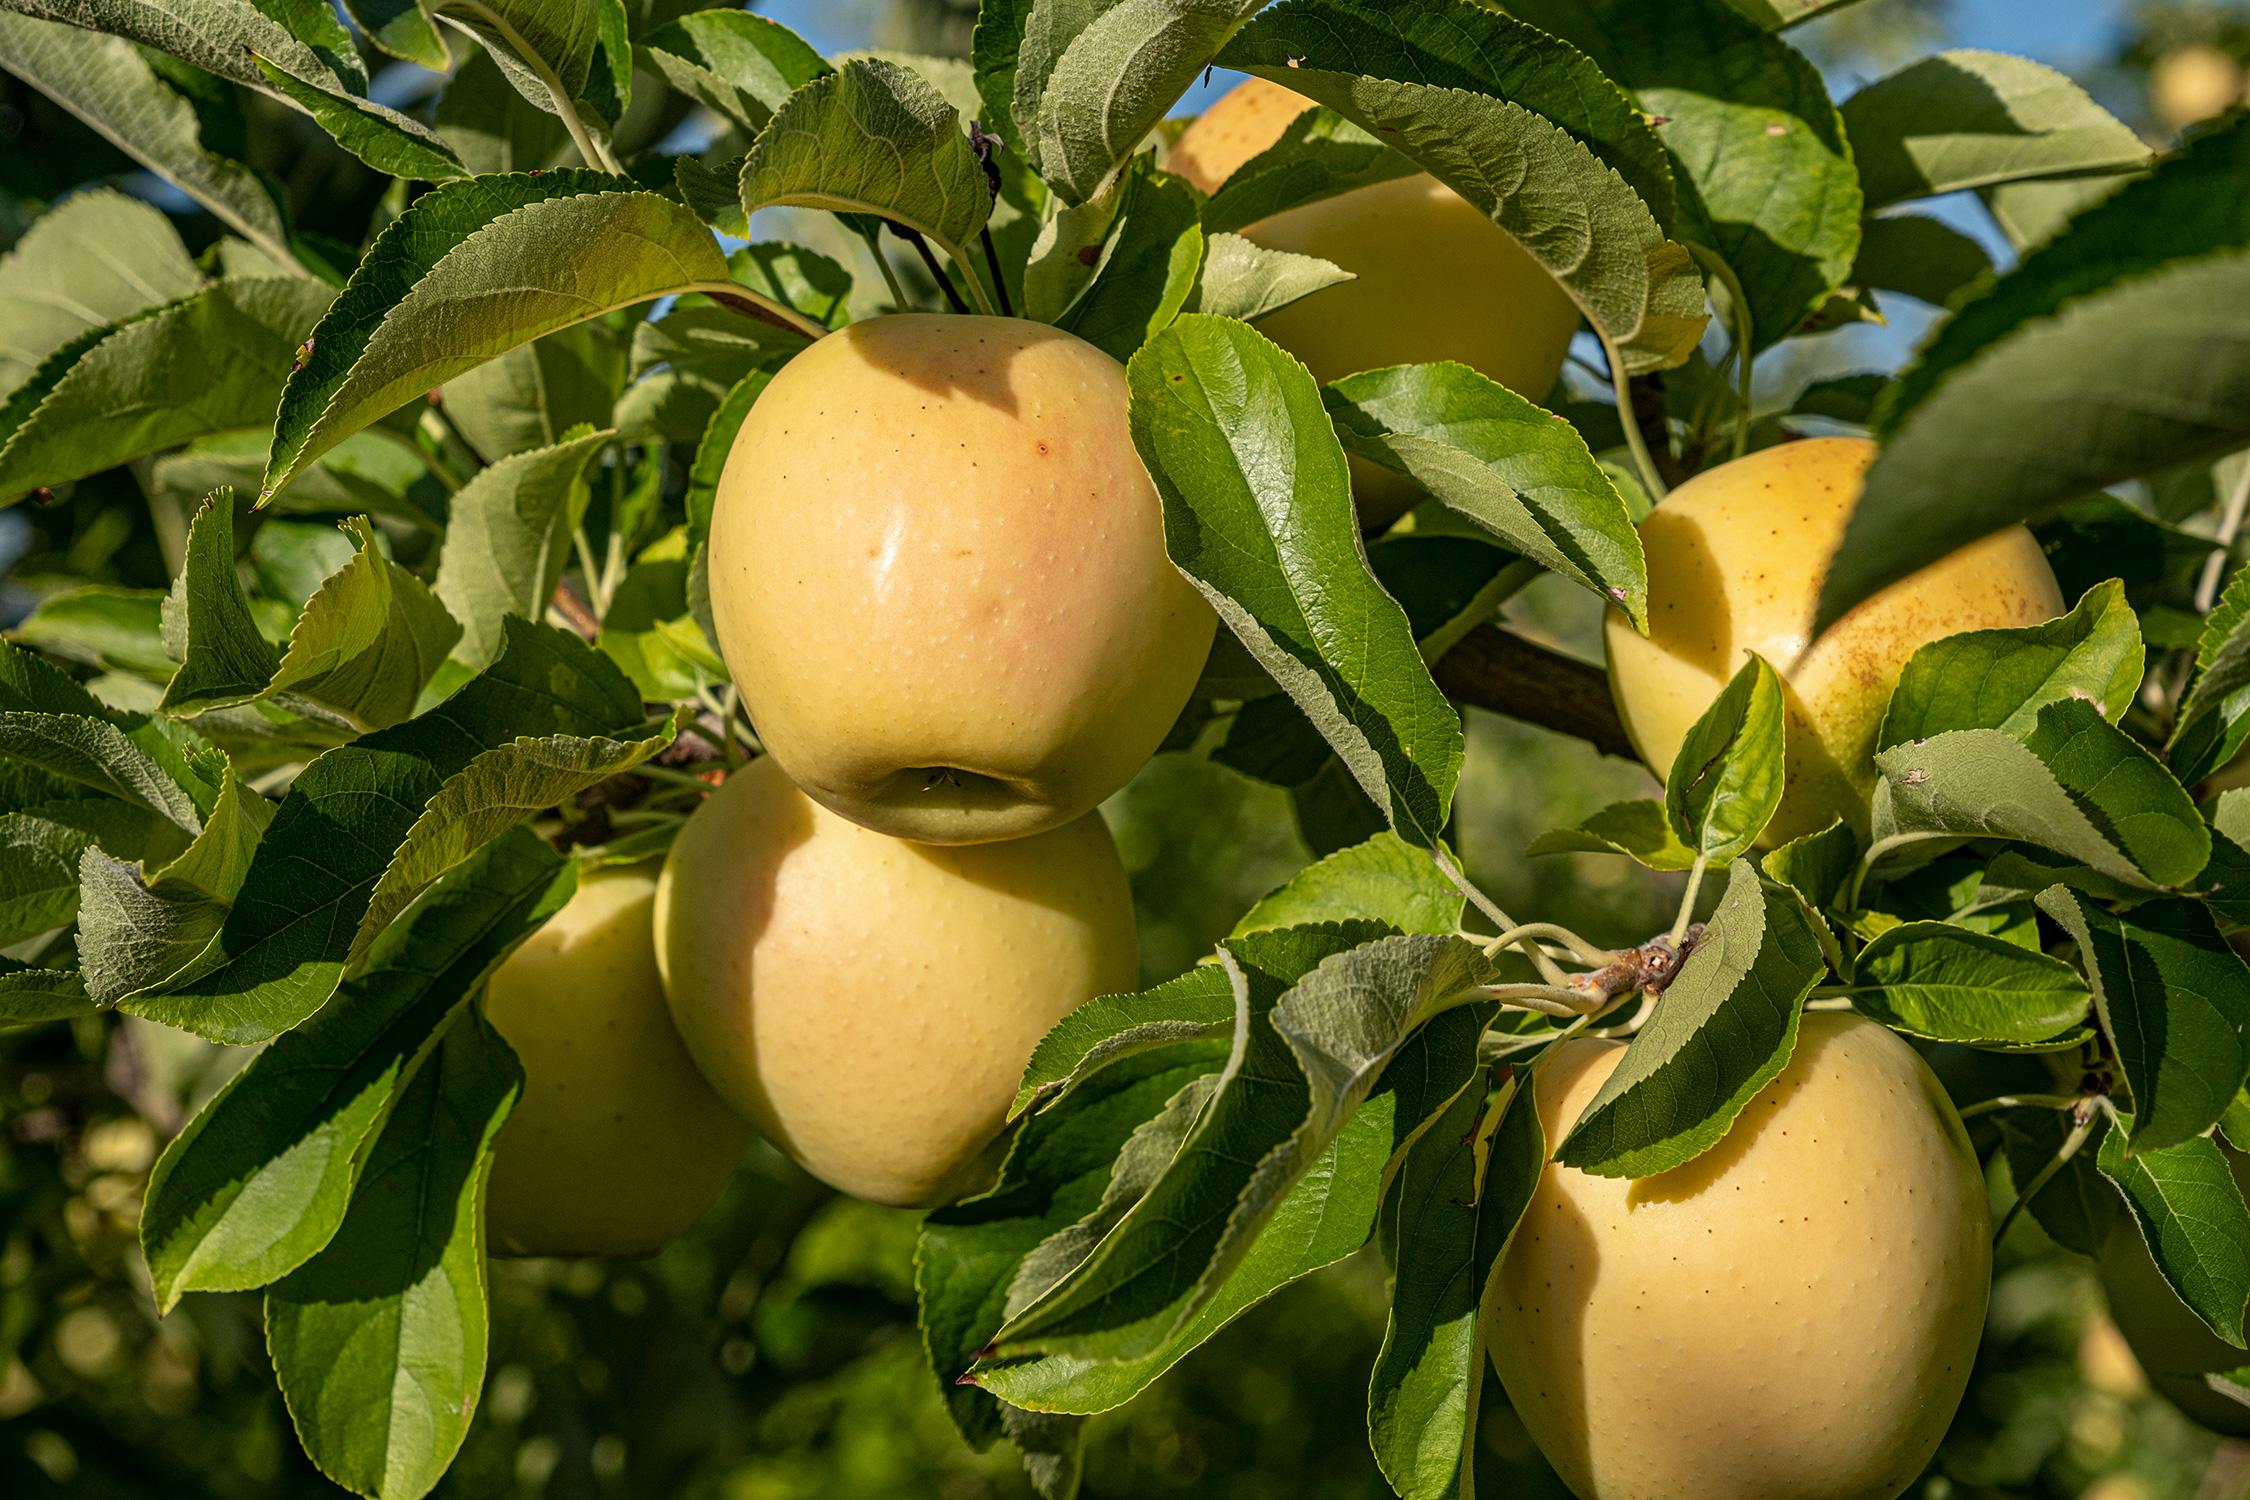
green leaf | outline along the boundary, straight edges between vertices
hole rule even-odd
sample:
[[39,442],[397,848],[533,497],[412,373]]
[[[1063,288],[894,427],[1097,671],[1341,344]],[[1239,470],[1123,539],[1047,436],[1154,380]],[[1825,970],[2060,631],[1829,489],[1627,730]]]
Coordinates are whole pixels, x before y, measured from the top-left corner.
[[129,672],[161,681],[171,676],[176,664],[164,654],[160,637],[160,620],[165,596],[162,591],[88,585],[47,596],[13,631],[14,640],[62,659],[105,670]]
[[1624,854],[1652,870],[1686,870],[1693,867],[1697,856],[1674,833],[1663,803],[1651,798],[1610,803],[1574,827],[1550,831],[1533,840],[1525,852],[1532,856],[1583,852]]
[[1151,156],[1141,155],[1099,195],[1080,206],[1063,209],[1042,228],[1023,278],[1025,315],[1069,330],[1122,361],[1176,317],[1195,291],[1205,249],[1196,196],[1184,180],[1156,172]]
[[187,1291],[241,1290],[269,1284],[302,1265],[333,1238],[365,1161],[363,1150],[438,1029],[498,963],[571,895],[575,869],[527,831],[500,838],[424,894],[373,946],[367,969],[344,986],[334,1003],[260,1053],[197,1114],[160,1157],[150,1180],[140,1231],[159,1306],[167,1310]]
[[2167,760],[2182,783],[2193,783],[2229,764],[2250,738],[2250,570],[2239,570],[2203,624],[2195,652],[2195,676],[2178,709],[2167,750]]
[[1407,474],[1448,507],[1476,522],[1510,549],[1583,586],[1621,609],[1640,627],[1646,624],[1647,578],[1640,540],[1622,498],[1571,424],[1464,365],[1438,362],[1357,373],[1326,387],[1324,399],[1346,451],[1383,467]]
[[2158,899],[2115,915],[2061,886],[2041,893],[2038,905],[2076,940],[2093,986],[2096,1014],[2130,1088],[2137,1122],[2127,1139],[2135,1154],[2172,1147],[2209,1131],[2232,1104],[2250,1076],[2250,974],[2199,902]]
[[[1142,1357],[1118,1363],[1090,1358],[1083,1352],[1059,1352],[1017,1360],[987,1361],[974,1372],[978,1384],[1007,1400],[1035,1409],[1089,1414],[1126,1401],[1251,1305],[1289,1282],[1340,1258],[1361,1245],[1373,1228],[1391,1164],[1475,1070],[1475,1041],[1495,1012],[1490,1005],[1471,1005],[1441,1016],[1410,1040],[1373,1092],[1274,1210],[1238,1265],[1176,1332]],[[1023,1268],[1011,1290],[1010,1311],[1016,1313],[1050,1290],[1054,1276],[1079,1263],[1082,1247],[1095,1235],[1148,1210],[1142,1205],[1166,1191],[1161,1181],[1144,1196],[1141,1185],[1173,1155],[1165,1137],[1202,1117],[1177,1109],[1175,1130],[1158,1132],[1141,1171],[1128,1183],[1122,1173],[1102,1210],[1048,1243]]]
[[1795,1045],[1804,999],[1827,970],[1819,942],[1801,902],[1788,889],[1765,882],[1747,862],[1736,863],[1718,908],[1652,1014],[1554,1155],[1557,1161],[1599,1176],[1641,1177],[1663,1172],[1689,1161],[1722,1139],[1738,1114],[1786,1065]]
[[1209,234],[1241,230],[1284,210],[1415,173],[1416,165],[1352,121],[1323,105],[1296,115],[1273,145],[1240,165],[1211,195],[1204,212],[1204,226]]
[[[1238,978],[1243,1013],[1237,1024],[1239,1065],[1222,1074],[1217,1093],[1148,1192],[1064,1279],[1012,1315],[993,1342],[994,1357],[1055,1351],[1100,1360],[1142,1359],[1162,1348],[1218,1291],[1252,1248],[1268,1218],[1344,1129],[1397,1052],[1425,1024],[1469,995],[1494,972],[1478,946],[1455,936],[1403,935],[1382,938],[1325,959],[1264,1008],[1257,997],[1266,976]],[[1227,949],[1307,932],[1296,928],[1289,933],[1231,939]]]
[[440,552],[434,593],[463,627],[457,655],[471,667],[482,668],[500,652],[506,616],[540,619],[569,558],[574,534],[591,499],[584,469],[616,435],[579,427],[555,445],[514,454],[482,470],[452,498],[447,536]]
[[2085,978],[2065,962],[2014,943],[1941,922],[1915,921],[1886,929],[1863,949],[1857,961],[1852,996],[1856,1009],[1890,1027],[1927,1040],[1987,1046],[2039,1046],[2083,1023],[2091,997]]
[[[320,755],[297,777],[258,850],[240,895],[217,939],[195,965],[162,988],[124,1002],[124,1009],[219,1041],[254,1043],[289,1029],[322,1007],[371,938],[426,884],[501,828],[556,799],[548,793],[575,791],[664,747],[668,731],[621,745],[607,737],[636,732],[644,723],[638,696],[611,662],[568,632],[513,619],[500,658],[445,701],[412,719]],[[460,816],[452,826],[433,827],[426,816],[441,797]],[[529,794],[548,797],[534,806],[508,805]],[[381,885],[382,913],[372,905]]]
[[[2064,1247],[2091,1258],[2099,1254],[2118,1204],[2116,1191],[2103,1178],[2094,1161],[2095,1153],[2081,1149],[2026,1204],[2027,1211],[2046,1233]],[[2034,1109],[2006,1111],[1995,1117],[2012,1178],[2020,1189],[2054,1161],[2074,1126],[2072,1111]],[[2097,1121],[2096,1130],[2107,1129]]]
[[2244,1310],[2250,1299],[2250,1210],[2218,1145],[2200,1137],[2167,1148],[2126,1150],[2126,1140],[2134,1133],[2132,1116],[2120,1114],[2117,1126],[2102,1139],[2097,1166],[2122,1192],[2154,1262],[2185,1304],[2220,1337],[2239,1347],[2245,1344]]
[[[388,727],[412,715],[419,695],[462,632],[460,626],[420,579],[380,554],[370,523],[357,517],[342,524],[357,548],[351,560],[324,581],[301,613],[277,664],[263,683],[253,681],[256,670],[271,659],[271,649],[255,632],[231,564],[231,495],[200,513],[191,532],[190,564],[201,566],[182,574],[181,615],[188,655],[163,704],[168,711],[193,713],[272,697],[309,714],[329,715],[357,732]],[[193,532],[205,532],[211,540],[196,546]]]
[[1677,839],[1709,866],[1723,865],[1748,851],[1779,808],[1784,782],[1784,708],[1779,678],[1765,660],[1754,653],[1687,732],[1667,777],[1664,801],[1666,820]]
[[204,281],[163,211],[104,186],[79,192],[34,220],[0,263],[0,397],[14,390],[56,349],[142,311],[190,296]]
[[1427,674],[1405,613],[1368,575],[1344,463],[1315,385],[1302,366],[1244,324],[1190,313],[1150,340],[1129,364],[1134,442],[1164,498],[1167,551],[1254,656],[1311,719],[1402,837],[1427,846],[1444,827],[1463,748],[1458,716]]
[[1408,1500],[1443,1500],[1467,1492],[1481,1388],[1487,1366],[1480,1314],[1494,1274],[1545,1168],[1546,1145],[1526,1075],[1519,1075],[1489,1142],[1483,1138],[1484,1090],[1469,1087],[1415,1140],[1394,1182],[1396,1218],[1391,1317],[1370,1381],[1368,1430],[1377,1461],[1396,1494]]
[[1853,0],[1730,0],[1736,9],[1770,29],[1778,30],[1793,26],[1824,12],[1850,4]]
[[831,71],[827,63],[809,44],[780,23],[740,10],[713,9],[689,12],[653,30],[642,41],[642,52],[674,89],[752,134],[762,129],[794,90]]
[[1993,274],[1992,260],[1980,243],[1931,216],[1908,213],[1872,219],[1864,225],[1859,250],[1848,279],[1851,286],[1899,292],[1941,308],[1952,302],[1959,293]]
[[186,298],[83,336],[57,351],[15,391],[0,414],[6,444],[0,447],[0,501],[17,499],[34,488],[57,485],[214,432],[266,425],[303,339],[333,295],[326,285],[304,277],[219,281]]
[[1260,900],[1234,925],[1233,934],[1360,919],[1378,920],[1399,932],[1442,935],[1458,931],[1466,897],[1443,874],[1430,851],[1416,847],[1386,832],[1314,862]]
[[1823,587],[1818,629],[1872,593],[1971,540],[2115,482],[2164,466],[2230,451],[2250,438],[2250,261],[2250,116],[2206,133],[2156,169],[2085,212],[2011,272],[1962,303],[1888,392],[1875,420],[1882,446]]
[[[444,415],[488,464],[525,450],[552,445],[575,426],[607,427],[626,378],[626,340],[620,331],[600,321],[567,328],[516,347],[449,380],[440,394]],[[300,488],[315,475],[309,474],[297,482]]]
[[206,147],[196,105],[165,80],[131,41],[0,9],[0,55],[6,69],[40,90],[105,138],[205,207],[223,224],[284,264],[294,265],[285,215],[266,186],[250,167]]
[[12,811],[0,815],[0,944],[14,944],[71,923],[80,905],[78,870],[81,854],[92,847],[92,840],[85,831],[26,812]]
[[267,88],[303,110],[347,152],[376,171],[403,178],[436,182],[466,174],[467,169],[443,140],[414,118],[350,94],[306,82],[262,55],[249,54]]
[[1018,41],[1008,109],[1026,161],[1066,205],[1084,204],[1103,192],[1114,169],[1132,153],[1262,0],[1038,0],[1015,11]]
[[230,763],[205,826],[185,851],[164,865],[150,864],[141,872],[90,847],[80,859],[81,897],[77,945],[89,995],[103,1005],[170,978],[196,957],[222,925],[275,810],[273,802],[247,787]]
[[[1009,1114],[1012,1119],[1045,1097],[1074,1088],[1120,1059],[1183,1042],[1225,1041],[1234,1034],[1238,1006],[1225,968],[1208,961],[1136,995],[1097,997],[1082,1004],[1052,1027],[1034,1050]],[[1368,936],[1380,930],[1373,924],[1361,924]]]
[[1024,1260],[1048,1240],[1098,1212],[1118,1171],[1138,1169],[1140,1152],[1128,1159],[1135,1137],[1164,1115],[1175,1100],[1204,1098],[1208,1078],[1226,1059],[1224,1038],[1212,1043],[1143,1053],[1092,1071],[1082,1083],[1023,1122],[993,1189],[967,1202],[935,1210],[925,1218],[916,1257],[916,1281],[925,1352],[963,1435],[981,1446],[999,1435],[1001,1413],[989,1393],[958,1383],[1005,1318],[1010,1289]]
[[1707,320],[1702,283],[1685,248],[1664,237],[1672,211],[1670,174],[1645,118],[1575,49],[1505,16],[1443,0],[1377,7],[1364,0],[1285,0],[1243,29],[1220,57],[1221,63],[1282,84],[1338,111],[1388,143],[1482,211],[1554,275],[1633,372],[1669,367],[1687,359]]
[[2071,698],[2084,699],[2113,724],[2130,708],[2141,682],[2145,653],[2138,620],[2126,600],[2123,585],[2113,580],[2089,589],[2070,612],[2052,621],[2021,628],[1963,632],[1920,647],[1903,668],[1876,742],[1879,750],[1959,729],[1995,729],[2021,738],[2030,735],[2046,705]]
[[[407,401],[522,343],[626,305],[684,291],[734,287],[710,231],[683,206],[601,173],[568,170],[454,181],[425,192],[381,233],[313,334],[313,347],[282,393],[265,488],[276,492],[329,448]],[[756,294],[736,287],[722,294],[754,316],[784,317],[758,307]]]
[[1765,853],[1759,862],[1767,877],[1798,892],[1816,912],[1834,905],[1858,863],[1860,852],[1858,840],[1851,827],[1837,818],[1822,829],[1797,837]]
[[1318,257],[1271,249],[1237,234],[1219,233],[1204,236],[1204,259],[1186,309],[1252,322],[1325,288],[1352,280],[1354,275]]
[[65,971],[25,967],[10,960],[0,959],[0,1027],[43,1024],[95,1013],[97,1007],[87,998],[79,975]]
[[130,734],[109,721],[82,715],[11,711],[0,713],[0,767],[28,768],[67,786],[69,795],[86,795],[118,801],[172,830],[180,847],[202,829],[202,815],[192,794],[150,752],[159,748],[146,734]]
[[2151,755],[2083,699],[2062,699],[2044,706],[2027,741],[1996,730],[1960,730],[1898,745],[1875,756],[1884,781],[1877,791],[1874,819],[1877,844],[1895,836],[1967,836],[2019,839],[2066,856],[2111,879],[2142,887],[2178,886],[2195,878],[2210,857],[2210,834],[2187,794]]
[[2024,57],[1986,51],[1951,50],[1921,59],[1857,92],[1842,108],[1870,212],[1898,201],[2035,177],[2124,171],[2146,165],[2150,153],[2136,135],[2061,73]]
[[542,169],[577,160],[569,135],[559,118],[529,103],[507,80],[489,54],[479,49],[463,59],[446,85],[435,112],[435,127],[473,174],[490,175]]
[[328,1477],[357,1493],[415,1500],[437,1484],[466,1434],[484,1379],[488,1343],[483,1196],[492,1142],[520,1095],[523,1073],[512,1052],[478,1012],[462,1012],[400,1095],[371,1147],[350,1207],[325,1249],[267,1292],[266,1340],[293,1424],[307,1454]]
[[973,288],[981,286],[965,251],[991,213],[992,198],[985,174],[961,127],[957,112],[926,82],[903,66],[861,57],[795,91],[760,133],[744,162],[739,185],[743,210],[749,216],[766,207],[790,206],[875,215],[919,233],[944,250]]
[[1509,12],[1576,45],[1636,96],[1670,155],[1679,186],[1679,234],[1717,252],[1746,290],[1753,348],[1762,349],[1795,332],[1848,277],[1860,244],[1861,194],[1844,127],[1817,69],[1794,48],[1718,0],[1676,0],[1653,6],[1621,0],[1508,0]]

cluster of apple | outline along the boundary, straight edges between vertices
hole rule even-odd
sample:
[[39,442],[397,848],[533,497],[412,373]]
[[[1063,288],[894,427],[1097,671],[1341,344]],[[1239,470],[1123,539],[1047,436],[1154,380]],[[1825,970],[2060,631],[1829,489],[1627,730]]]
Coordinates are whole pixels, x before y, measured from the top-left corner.
[[[685,826],[662,872],[600,872],[490,983],[488,1010],[527,1063],[527,1096],[502,1139],[489,1202],[495,1244],[514,1253],[646,1253],[687,1227],[726,1182],[751,1127],[832,1185],[881,1203],[929,1205],[976,1185],[1029,1052],[1052,1023],[1090,996],[1133,987],[1136,939],[1126,876],[1096,808],[1151,756],[1193,688],[1214,631],[1213,612],[1165,560],[1159,501],[1129,438],[1123,370],[1072,334],[1020,320],[900,314],[826,337],[776,376],[744,423],[720,488],[710,539],[712,615],[767,754],[726,781]],[[1980,1335],[1991,1264],[1984,1180],[1958,1115],[1918,1053],[1872,1021],[1808,1014],[1792,1059],[1720,1144],[1677,1171],[1630,1181],[1549,1164],[1486,1306],[1492,1360],[1527,1427],[1579,1495],[1896,1495],[1927,1462],[1959,1402]],[[2050,568],[2021,527],[1990,537],[1889,588],[1814,641],[1812,606],[1873,452],[1863,439],[1790,442],[1708,471],[1673,492],[1642,525],[1652,604],[1647,636],[1613,612],[1606,635],[1611,682],[1629,737],[1658,776],[1749,650],[1785,674],[1787,793],[1768,845],[1844,821],[1865,833],[1879,720],[1908,656],[1945,634],[2045,621],[2064,607]],[[1429,178],[1411,175],[1281,214],[1252,228],[1260,243],[1334,260],[1359,278],[1276,314],[1263,327],[1323,379],[1383,364],[1457,358],[1534,397],[1553,384],[1578,315],[1562,291],[1483,216]],[[1256,81],[1222,99],[1174,146],[1167,165],[1208,192],[1277,138],[1308,101]],[[1550,1146],[1561,1139],[1623,1055],[1618,1041],[1569,1042],[1538,1068],[1536,1103]],[[2135,1242],[2116,1253],[2120,1302],[2184,1317]],[[1410,503],[1404,480],[1354,464],[1355,491],[1371,521]]]
[[[601,873],[493,978],[487,1012],[526,1060],[527,1094],[501,1141],[488,1201],[493,1242],[516,1253],[646,1253],[688,1227],[725,1183],[751,1129],[838,1189],[887,1205],[929,1206],[975,1187],[1032,1049],[1053,1023],[1094,995],[1135,989],[1138,944],[1126,873],[1097,807],[1154,753],[1194,688],[1216,628],[1214,612],[1165,558],[1160,500],[1130,441],[1123,367],[1071,333],[1019,319],[896,314],[824,337],[779,372],[744,421],[718,488],[708,547],[712,611],[722,651],[766,751],[707,798],[682,829],[661,872]],[[553,1009],[573,992],[606,1009],[599,1025],[558,1023]]]

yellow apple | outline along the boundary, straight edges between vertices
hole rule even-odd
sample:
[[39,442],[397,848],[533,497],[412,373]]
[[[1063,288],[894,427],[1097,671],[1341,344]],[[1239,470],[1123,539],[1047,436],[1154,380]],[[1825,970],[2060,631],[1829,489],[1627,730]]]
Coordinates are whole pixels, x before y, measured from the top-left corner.
[[[2114,1320],[2154,1388],[2190,1419],[2221,1435],[2250,1440],[2250,1407],[2210,1387],[2203,1378],[2206,1374],[2250,1368],[2250,1352],[2224,1342],[2179,1300],[2153,1262],[2139,1227],[2121,1205],[2098,1256],[2099,1273]],[[2250,1157],[2224,1147],[2239,1190],[2250,1196]]]
[[718,486],[709,542],[709,581],[719,646],[767,749],[815,800],[847,818],[895,837],[950,844],[1016,838],[1070,824],[1131,778],[1159,745],[1192,692],[1213,638],[1215,614],[1165,557],[1160,500],[1130,440],[1124,368],[1071,333],[1019,319],[902,315],[861,322],[820,340],[777,374],[745,419]]
[[494,972],[485,989],[485,1013],[520,1058],[526,1076],[522,1097],[497,1139],[488,1190],[488,1230],[494,1249],[507,1255],[650,1255],[687,1229],[713,1203],[731,1176],[751,1135],[748,1127],[703,1081],[674,1028],[659,979],[653,925],[657,880],[653,868],[637,867],[586,872],[570,900]]
[[[1247,227],[1242,233],[1261,246],[1330,260],[1357,278],[1321,291],[1261,319],[1260,330],[1297,356],[1324,383],[1354,372],[1404,363],[1459,360],[1534,401],[1543,400],[1556,378],[1579,320],[1578,308],[1542,266],[1484,213],[1426,174],[1414,174],[1289,209]],[[1210,194],[1247,161],[1268,149],[1315,102],[1278,84],[1253,77],[1228,92],[1183,133],[1166,159],[1165,167]],[[1352,480],[1362,508],[1389,516],[1420,493],[1404,476],[1355,460]]]
[[2154,113],[2165,126],[2175,130],[2215,117],[2250,97],[2245,88],[2245,71],[2232,55],[2207,43],[2191,43],[2163,54],[2151,68],[2150,89]]
[[1818,829],[1837,816],[1864,834],[1877,775],[1872,760],[1877,731],[1906,661],[1921,645],[1966,630],[2034,625],[2061,613],[2064,606],[2052,571],[2028,530],[2012,526],[1944,557],[1866,600],[1814,641],[1810,627],[1829,560],[1841,541],[1875,446],[1862,438],[1817,438],[1783,444],[1697,474],[1658,505],[1639,527],[1648,565],[1650,634],[1642,638],[1620,611],[1610,611],[1605,634],[1610,683],[1628,738],[1651,770],[1664,777],[1688,731],[1753,651],[1784,677],[1787,791],[1763,841],[1770,846]]
[[[1923,1059],[1885,1027],[1843,1012],[1807,1013],[1793,1057],[1714,1148],[1673,1171],[1636,1180],[1593,1176],[1549,1162],[1486,1302],[1488,1350],[1513,1406],[1542,1450],[1580,1500],[1891,1500],[1924,1469],[1962,1397],[1981,1332],[1990,1279],[1989,1227],[1982,1175],[1959,1118]],[[1624,1056],[1619,1043],[1583,1038],[1565,1044],[1538,1069],[1535,1103],[1552,1150]]]
[[674,1020],[703,1074],[768,1140],[832,1186],[870,1201],[912,1207],[942,1202],[973,1187],[1036,1043],[1064,1015],[1096,994],[1131,991],[1137,974],[1131,893],[1116,849],[1098,813],[1020,841],[940,847],[888,838],[832,813],[797,790],[770,756],[733,775],[691,818],[669,854],[657,895],[660,960]]

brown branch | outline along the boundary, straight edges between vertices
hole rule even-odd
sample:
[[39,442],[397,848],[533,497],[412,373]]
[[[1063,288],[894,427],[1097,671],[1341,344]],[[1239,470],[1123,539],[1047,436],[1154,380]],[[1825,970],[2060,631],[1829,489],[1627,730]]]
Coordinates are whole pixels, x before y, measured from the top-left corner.
[[1635,755],[1612,701],[1605,672],[1596,665],[1527,641],[1488,623],[1472,630],[1433,666],[1439,687],[1455,700],[1585,740],[1604,753],[1630,758]]

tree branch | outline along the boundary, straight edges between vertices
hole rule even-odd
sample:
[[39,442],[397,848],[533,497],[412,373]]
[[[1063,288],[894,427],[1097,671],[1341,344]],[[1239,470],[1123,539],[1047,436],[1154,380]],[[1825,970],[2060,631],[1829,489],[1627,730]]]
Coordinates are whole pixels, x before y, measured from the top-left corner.
[[1598,666],[1536,644],[1488,624],[1473,629],[1434,665],[1433,673],[1441,689],[1459,701],[1588,741],[1603,753],[1631,758],[1635,755],[1612,701],[1605,673]]

